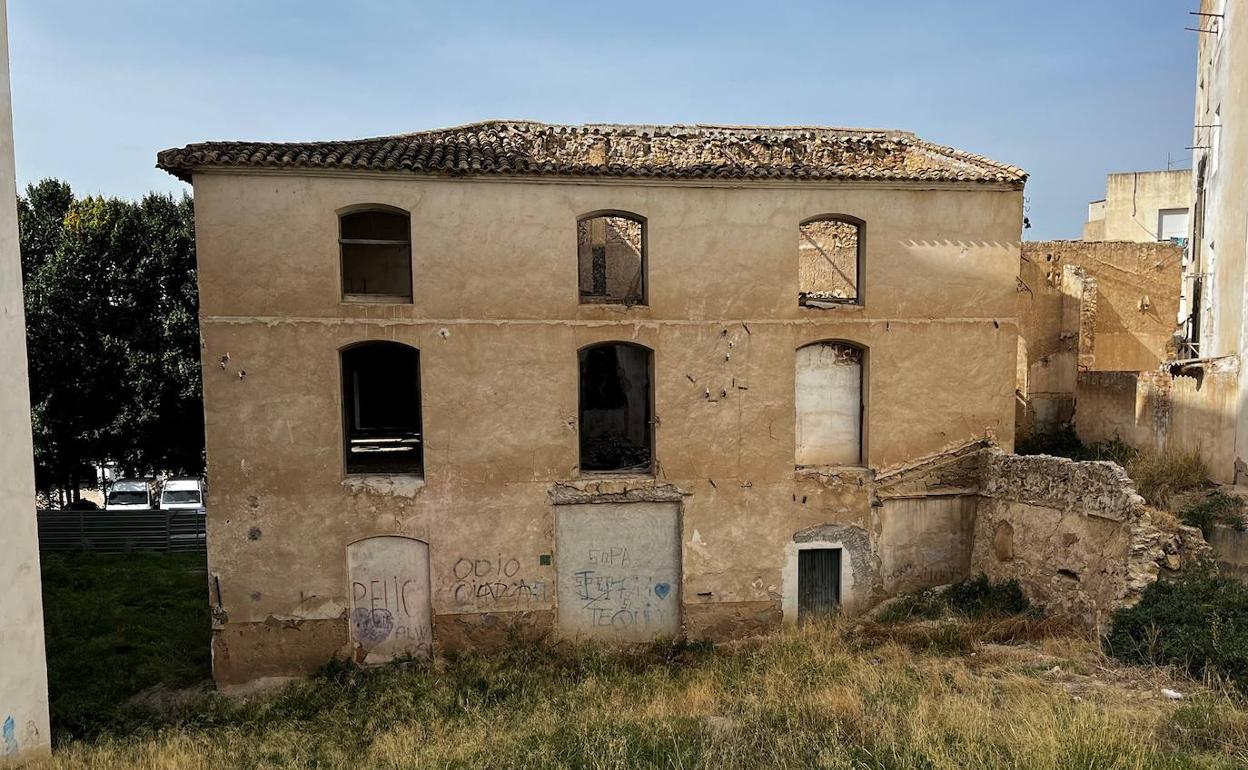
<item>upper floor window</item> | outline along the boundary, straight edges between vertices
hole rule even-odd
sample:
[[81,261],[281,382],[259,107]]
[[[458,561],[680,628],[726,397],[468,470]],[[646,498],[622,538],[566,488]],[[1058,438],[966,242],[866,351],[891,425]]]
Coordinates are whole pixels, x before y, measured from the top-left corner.
[[801,466],[857,466],[863,464],[863,418],[864,414],[863,381],[864,350],[854,345],[843,342],[818,342],[798,349],[796,353],[795,385],[796,433],[796,465]]
[[579,403],[580,467],[582,471],[647,472],[652,471],[652,401],[651,350],[633,343],[605,343],[587,347],[579,351]]
[[410,225],[408,213],[395,209],[380,208],[350,211],[340,216],[340,238],[342,291],[345,301],[408,303],[412,299]]
[[344,349],[341,354],[344,411],[345,463],[347,473],[421,474],[423,470],[423,440],[421,424],[420,363],[418,349],[396,342],[380,341],[363,343]]
[[638,215],[625,212],[600,212],[580,218],[577,224],[579,292],[581,303],[644,304],[646,299],[645,274],[645,220]]
[[851,217],[840,215],[825,215],[802,222],[799,229],[799,302],[803,305],[817,307],[832,304],[857,304],[861,302],[861,280],[863,256],[863,221]]

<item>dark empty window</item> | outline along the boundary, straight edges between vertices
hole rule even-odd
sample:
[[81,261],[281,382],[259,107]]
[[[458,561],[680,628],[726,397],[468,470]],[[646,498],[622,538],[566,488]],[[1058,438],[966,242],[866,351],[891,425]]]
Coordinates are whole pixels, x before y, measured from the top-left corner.
[[582,303],[595,303],[643,304],[645,300],[645,224],[639,216],[622,213],[592,215],[581,219],[577,224],[579,288]]
[[608,343],[582,349],[579,353],[579,374],[580,467],[584,471],[632,471],[649,472],[652,466],[651,415],[652,404],[651,381],[651,351],[638,345],[619,343]]
[[409,216],[403,212],[370,209],[345,214],[340,217],[340,239],[343,298],[352,301],[395,302],[411,302],[411,257]]
[[817,306],[824,304],[852,304],[860,301],[860,276],[862,265],[862,223],[849,217],[827,216],[805,221],[799,227],[799,302],[804,305]]
[[798,617],[802,619],[835,613],[840,605],[841,548],[819,548],[798,550]]
[[346,469],[348,473],[393,473],[418,474],[422,472],[422,449],[419,352],[414,348],[395,342],[373,342],[355,346],[342,351]]

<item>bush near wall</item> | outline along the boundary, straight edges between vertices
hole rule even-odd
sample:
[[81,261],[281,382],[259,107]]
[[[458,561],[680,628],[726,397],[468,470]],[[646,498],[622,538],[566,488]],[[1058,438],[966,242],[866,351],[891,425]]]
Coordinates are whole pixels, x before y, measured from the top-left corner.
[[941,590],[928,589],[916,594],[900,598],[882,609],[874,619],[881,623],[895,623],[916,620],[933,620],[952,614],[974,619],[998,617],[1028,613],[1039,614],[1040,610],[1032,607],[1017,580],[993,582],[983,573],[973,578],[956,582]]
[[1226,678],[1248,693],[1248,586],[1208,568],[1170,581],[1159,581],[1147,588],[1139,604],[1114,612],[1111,633],[1103,641],[1108,654],[1127,662],[1180,666],[1195,675]]

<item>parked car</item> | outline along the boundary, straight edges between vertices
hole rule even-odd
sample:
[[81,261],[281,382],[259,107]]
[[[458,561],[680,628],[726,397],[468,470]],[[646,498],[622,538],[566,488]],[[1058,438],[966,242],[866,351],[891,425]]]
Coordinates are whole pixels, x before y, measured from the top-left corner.
[[92,501],[84,498],[70,502],[63,507],[63,510],[91,510],[93,511],[101,509],[99,505]]
[[194,478],[175,478],[165,481],[161,492],[159,508],[167,510],[191,510],[203,513],[205,509],[205,487],[202,479]]
[[125,510],[150,509],[154,507],[153,488],[149,481],[140,479],[122,479],[113,483],[109,489],[106,499],[105,510]]

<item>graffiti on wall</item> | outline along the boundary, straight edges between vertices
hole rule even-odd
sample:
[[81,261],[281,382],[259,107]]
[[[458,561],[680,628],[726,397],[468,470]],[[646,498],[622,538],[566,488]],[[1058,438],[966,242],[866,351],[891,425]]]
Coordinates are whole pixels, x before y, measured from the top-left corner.
[[566,633],[623,641],[642,641],[662,635],[676,635],[680,629],[679,547],[676,505],[665,503],[571,506],[561,509],[557,532],[559,563],[558,582],[559,626]]
[[671,582],[656,579],[651,574],[639,574],[633,569],[640,566],[630,556],[628,546],[618,546],[592,547],[586,551],[585,560],[593,568],[577,570],[573,575],[578,601],[593,627],[602,628],[625,629],[635,626],[646,628],[664,626],[667,612],[671,609],[666,601],[672,590]]
[[428,545],[422,541],[398,536],[379,536],[359,541],[348,546],[347,555],[351,602],[350,631],[360,661],[368,663],[383,662],[401,656],[428,656],[432,650],[432,624],[428,556]]
[[543,603],[548,600],[548,589],[546,581],[523,576],[520,559],[499,554],[491,557],[475,557],[461,556],[453,564],[452,571],[454,579],[453,596],[456,604],[462,606],[473,606],[485,609],[487,605],[502,603],[516,604]]
[[13,718],[10,714],[4,721],[0,735],[0,740],[2,740],[2,749],[0,749],[0,756],[11,756],[17,753],[19,745],[15,735],[15,723]]
[[353,637],[365,650],[372,650],[388,640],[427,653],[431,640],[427,621],[419,612],[428,603],[421,594],[427,590],[427,583],[405,575],[394,574],[377,579],[371,579],[366,582],[352,580],[352,611],[351,618]]

